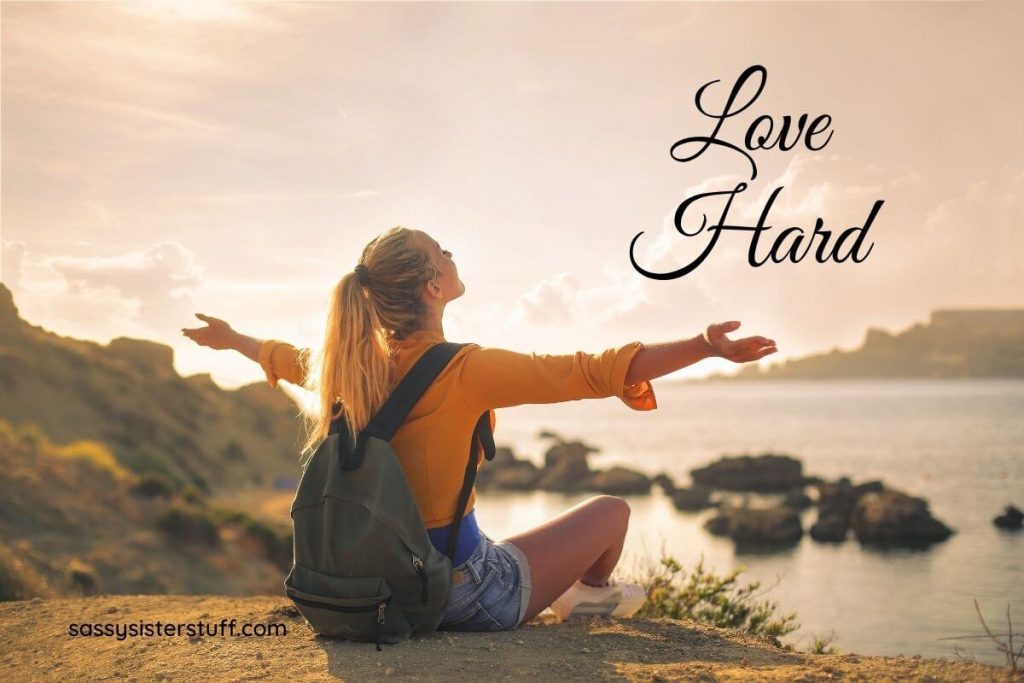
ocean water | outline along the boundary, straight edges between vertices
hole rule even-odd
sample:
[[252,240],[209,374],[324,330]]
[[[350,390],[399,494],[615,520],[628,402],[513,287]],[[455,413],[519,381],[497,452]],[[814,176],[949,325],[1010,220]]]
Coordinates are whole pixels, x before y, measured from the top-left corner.
[[[665,472],[680,484],[689,483],[689,470],[726,454],[777,452],[801,458],[806,473],[832,478],[848,474],[856,483],[870,478],[929,500],[933,514],[957,531],[949,540],[922,551],[870,549],[851,539],[840,545],[816,544],[807,534],[797,546],[773,553],[738,553],[731,541],[709,535],[701,526],[712,512],[680,513],[658,489],[649,496],[630,496],[631,524],[620,565],[626,572],[648,564],[664,550],[690,568],[699,559],[719,573],[740,565],[746,567],[743,577],[772,587],[762,596],[777,602],[783,611],[796,611],[801,629],[783,640],[808,647],[812,636],[835,635],[834,645],[848,653],[942,657],[969,656],[990,664],[1006,663],[989,640],[939,640],[983,633],[972,600],[976,598],[993,632],[1005,633],[1008,602],[1018,635],[1024,632],[1024,533],[1001,532],[990,521],[1009,501],[1024,508],[1024,380],[847,380],[654,384],[659,407],[649,412],[632,411],[616,398],[516,407],[497,411],[496,443],[513,447],[517,455],[541,463],[548,442],[536,434],[546,428],[570,439],[578,438],[602,449],[591,457],[592,468],[621,464],[651,474]],[[497,540],[533,527],[593,494],[512,493],[481,491],[476,510],[481,527]],[[813,508],[804,517],[805,531],[816,518]]]

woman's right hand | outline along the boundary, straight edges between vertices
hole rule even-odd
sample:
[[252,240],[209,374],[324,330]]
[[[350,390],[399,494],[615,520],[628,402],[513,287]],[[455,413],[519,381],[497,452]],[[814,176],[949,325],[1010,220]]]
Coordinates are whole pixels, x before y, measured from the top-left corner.
[[196,313],[195,316],[206,323],[206,327],[188,328],[182,328],[183,334],[191,339],[199,345],[218,350],[231,349],[237,348],[238,333],[232,329],[228,323],[220,319]]
[[737,320],[724,323],[712,324],[708,326],[704,334],[705,340],[711,347],[715,355],[738,363],[754,361],[777,351],[774,340],[761,336],[753,336],[735,340],[729,340],[725,334],[739,328],[741,323]]

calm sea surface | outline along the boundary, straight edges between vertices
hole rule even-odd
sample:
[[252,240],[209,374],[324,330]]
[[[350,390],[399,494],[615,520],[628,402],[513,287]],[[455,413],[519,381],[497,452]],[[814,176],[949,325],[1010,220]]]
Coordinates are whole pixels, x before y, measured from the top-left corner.
[[[805,472],[831,478],[849,474],[856,482],[872,478],[929,500],[933,514],[957,531],[949,540],[924,551],[880,551],[862,547],[853,539],[839,546],[818,544],[807,536],[794,548],[770,554],[738,554],[730,540],[713,537],[700,527],[712,512],[682,513],[658,490],[649,496],[631,496],[631,526],[620,566],[627,572],[649,563],[663,549],[689,567],[702,557],[717,573],[745,565],[747,579],[775,585],[763,596],[778,602],[784,611],[796,611],[802,628],[784,640],[805,648],[813,635],[836,634],[835,645],[846,652],[954,657],[954,645],[983,663],[1006,663],[990,641],[938,639],[982,632],[971,600],[976,597],[993,631],[1005,633],[1005,612],[1009,602],[1017,633],[1024,633],[1024,533],[1011,534],[995,528],[990,521],[1008,501],[1024,508],[1024,380],[852,380],[825,382],[654,383],[659,407],[651,412],[633,411],[615,398],[498,410],[496,441],[539,463],[548,442],[536,436],[543,427],[602,449],[591,457],[592,468],[621,464],[652,474],[663,471],[682,484],[689,483],[688,470],[725,454],[773,452],[789,454],[803,460]],[[478,520],[491,537],[502,538],[535,526],[590,495],[481,493],[477,506]],[[813,509],[804,518],[806,530],[816,517]]]

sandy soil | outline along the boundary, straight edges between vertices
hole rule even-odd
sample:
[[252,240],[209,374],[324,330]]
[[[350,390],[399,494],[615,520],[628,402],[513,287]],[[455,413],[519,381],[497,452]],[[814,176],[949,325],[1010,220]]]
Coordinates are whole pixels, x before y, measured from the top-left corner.
[[[671,620],[618,620],[594,617],[558,625],[546,614],[515,631],[496,633],[436,632],[376,651],[375,645],[315,638],[286,598],[271,597],[239,598],[214,596],[99,596],[90,598],[22,601],[0,604],[0,681],[89,680],[122,681],[245,681],[310,680],[390,681],[525,680],[586,681],[609,680],[644,681],[1024,681],[1003,669],[955,660],[847,655],[815,655],[787,652],[761,639],[692,622]],[[69,624],[137,624],[141,622],[220,623],[221,619],[237,619],[238,624],[284,623],[288,628],[286,636],[158,636],[125,638],[69,635]]]

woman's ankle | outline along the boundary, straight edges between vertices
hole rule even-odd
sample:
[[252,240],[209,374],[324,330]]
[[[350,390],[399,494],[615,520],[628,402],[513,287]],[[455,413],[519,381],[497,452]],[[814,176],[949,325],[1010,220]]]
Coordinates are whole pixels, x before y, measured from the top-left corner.
[[607,587],[610,583],[610,577],[606,577],[596,582],[586,577],[581,577],[579,580],[580,583],[586,586],[598,588]]

